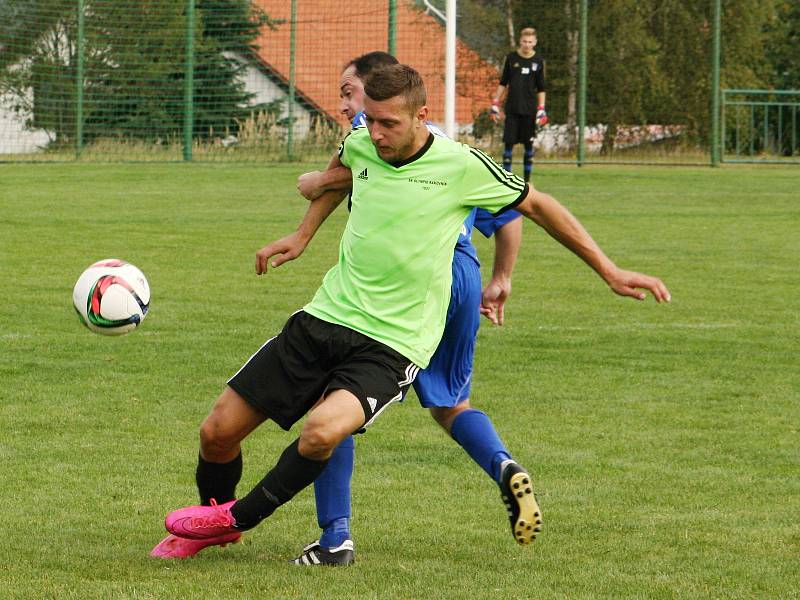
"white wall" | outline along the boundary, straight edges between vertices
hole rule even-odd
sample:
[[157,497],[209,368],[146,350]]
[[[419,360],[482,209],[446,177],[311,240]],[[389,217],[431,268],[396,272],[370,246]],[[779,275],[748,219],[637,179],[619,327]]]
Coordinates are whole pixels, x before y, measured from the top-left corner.
[[[246,91],[255,95],[252,101],[255,104],[268,103],[280,99],[284,100],[281,118],[288,118],[288,93],[277,85],[252,64],[246,62],[245,74],[243,78]],[[294,135],[299,138],[305,137],[309,130],[311,121],[310,112],[301,105],[295,101],[294,114],[295,123],[294,128]],[[245,62],[240,57],[226,54],[227,58],[234,58],[238,61]]]
[[0,96],[0,155],[30,153],[39,152],[49,143],[50,137],[45,130],[27,130],[24,125],[25,121],[31,115],[18,115],[6,107],[7,98]]

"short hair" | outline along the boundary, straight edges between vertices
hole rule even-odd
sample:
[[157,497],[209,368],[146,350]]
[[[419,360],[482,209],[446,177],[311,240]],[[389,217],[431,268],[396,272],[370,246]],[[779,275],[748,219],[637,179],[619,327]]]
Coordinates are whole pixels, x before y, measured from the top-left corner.
[[355,66],[356,76],[363,81],[373,70],[400,63],[393,55],[386,52],[380,51],[374,51],[362,55],[351,60],[344,67],[343,71],[351,66]]
[[523,28],[520,32],[520,37],[528,36],[532,35],[537,37],[537,33],[535,28],[531,27],[525,27],[527,28]]
[[374,71],[366,78],[364,87],[366,95],[374,101],[383,101],[398,96],[403,96],[407,107],[412,114],[427,103],[426,91],[423,80],[417,71],[408,65],[395,64]]

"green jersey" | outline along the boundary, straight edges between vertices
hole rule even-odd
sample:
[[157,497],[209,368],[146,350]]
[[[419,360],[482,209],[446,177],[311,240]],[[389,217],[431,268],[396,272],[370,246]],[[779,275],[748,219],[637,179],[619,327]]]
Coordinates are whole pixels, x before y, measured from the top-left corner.
[[356,128],[346,136],[339,149],[340,161],[352,171],[351,213],[340,244],[338,264],[329,270],[315,296],[304,310],[320,319],[345,326],[389,346],[422,368],[426,367],[439,342],[444,328],[451,287],[453,251],[463,223],[474,206],[496,213],[517,205],[527,194],[527,185],[518,177],[505,171],[483,152],[444,137],[431,135],[426,144],[417,154],[399,163],[389,164],[378,156],[366,128]]

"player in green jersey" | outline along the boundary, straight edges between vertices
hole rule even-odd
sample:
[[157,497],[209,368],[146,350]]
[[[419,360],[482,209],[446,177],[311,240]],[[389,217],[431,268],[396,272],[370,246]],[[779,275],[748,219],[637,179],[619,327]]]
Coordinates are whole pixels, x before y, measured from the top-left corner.
[[[509,174],[481,152],[428,132],[425,87],[416,71],[402,64],[374,72],[365,84],[368,130],[356,129],[345,138],[339,153],[342,164],[351,168],[353,175],[352,212],[340,245],[339,262],[326,275],[312,302],[292,316],[280,334],[266,342],[232,378],[202,425],[197,481],[202,503],[169,513],[165,523],[170,534],[211,544],[226,543],[236,534],[253,527],[319,476],[335,447],[347,436],[371,423],[390,404],[402,398],[419,369],[425,367],[442,333],[449,296],[453,248],[464,218],[475,205],[497,213],[514,207],[585,261],[616,293],[643,300],[647,289],[658,302],[669,301],[669,291],[658,278],[618,268],[601,250],[577,220],[559,202]],[[251,491],[237,501],[234,493],[242,471],[240,442],[268,418],[286,430],[307,413],[300,436],[285,449],[275,465]],[[316,200],[310,205],[297,239],[318,227],[331,208]],[[263,274],[276,249],[269,245],[256,254],[256,271]],[[511,514],[512,527],[526,527]]]

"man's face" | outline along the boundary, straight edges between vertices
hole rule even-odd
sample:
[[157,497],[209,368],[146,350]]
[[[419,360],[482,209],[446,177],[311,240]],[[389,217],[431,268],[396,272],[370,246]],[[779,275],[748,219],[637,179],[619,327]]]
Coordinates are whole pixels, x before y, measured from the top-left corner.
[[414,152],[416,137],[421,127],[425,127],[425,119],[427,115],[427,107],[422,107],[417,113],[412,115],[406,105],[405,99],[401,96],[396,96],[383,101],[375,101],[365,95],[364,100],[364,108],[367,124],[372,141],[380,157],[387,162],[397,162],[410,157]]
[[527,56],[532,54],[537,43],[537,39],[536,35],[525,35],[520,38],[519,45],[520,50],[522,55]]
[[364,109],[364,88],[363,83],[356,74],[356,69],[354,65],[351,65],[342,72],[340,80],[340,111],[347,116],[348,120],[352,121],[356,115]]

